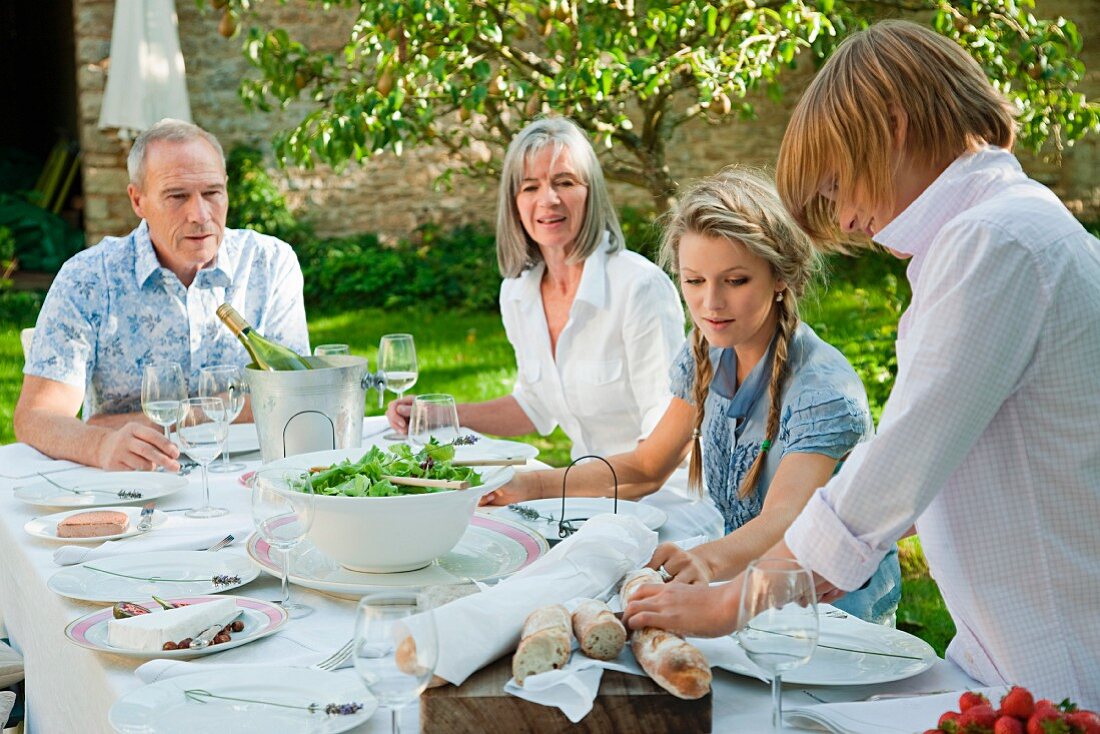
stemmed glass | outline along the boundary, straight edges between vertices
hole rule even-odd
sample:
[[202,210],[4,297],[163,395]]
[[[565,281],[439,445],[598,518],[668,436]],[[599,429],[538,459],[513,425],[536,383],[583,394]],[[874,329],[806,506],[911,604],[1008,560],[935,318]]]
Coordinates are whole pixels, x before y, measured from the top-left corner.
[[[418,367],[414,342],[412,334],[389,334],[383,336],[380,341],[378,361],[378,368],[384,380],[385,388],[396,393],[398,401],[407,390],[414,386],[418,377]],[[394,441],[402,440],[406,437],[394,431],[383,436],[384,439]]]
[[282,469],[261,469],[250,478],[251,492],[251,507],[254,524],[263,539],[271,546],[281,551],[281,601],[277,602],[293,619],[309,615],[313,610],[310,606],[290,601],[288,581],[290,550],[306,536],[313,522],[315,503],[315,496],[309,472],[304,470]]
[[178,418],[181,401],[187,398],[187,388],[181,367],[177,362],[163,362],[146,365],[143,372],[141,398],[142,411],[152,422],[163,427],[166,440],[170,438],[169,428]]
[[416,700],[426,687],[436,667],[438,656],[438,642],[434,618],[428,598],[414,591],[395,591],[365,595],[357,605],[353,658],[356,670],[381,707],[391,710],[391,734],[400,734],[398,715],[400,709]]
[[[222,400],[227,412],[227,423],[232,424],[240,414],[246,401],[242,386],[243,381],[240,367],[231,365],[217,365],[200,370],[199,393],[200,397],[216,397]],[[229,463],[229,436],[227,430],[222,462],[210,465],[209,472],[226,473],[240,471],[246,467],[243,463]]]
[[739,612],[738,640],[749,659],[770,675],[773,705],[772,727],[780,730],[782,723],[781,674],[808,662],[817,645],[819,629],[815,589],[812,574],[793,559],[761,558],[751,563],[744,573]]
[[317,345],[314,350],[314,356],[340,355],[346,355],[350,354],[349,345],[345,344],[331,343],[333,344],[327,344]]
[[415,397],[411,408],[408,435],[411,444],[427,445],[432,437],[440,443],[449,443],[459,436],[459,423],[455,401],[451,395],[443,394],[423,394]]
[[177,434],[181,447],[193,461],[200,465],[202,473],[203,495],[203,506],[186,512],[185,516],[199,518],[211,518],[228,514],[228,509],[210,506],[209,483],[207,467],[219,454],[228,434],[227,410],[221,398],[198,397],[185,399],[180,401]]

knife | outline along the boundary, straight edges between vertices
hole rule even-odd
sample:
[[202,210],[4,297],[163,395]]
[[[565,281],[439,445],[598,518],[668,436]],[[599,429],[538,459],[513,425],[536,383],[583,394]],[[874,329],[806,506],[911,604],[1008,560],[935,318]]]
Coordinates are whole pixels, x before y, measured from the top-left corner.
[[144,505],[141,511],[140,518],[137,528],[137,532],[144,532],[148,530],[152,527],[153,515],[155,506],[155,502],[151,501]]
[[223,630],[226,625],[222,624],[215,624],[206,629],[194,637],[190,644],[190,649],[202,649],[210,645],[215,637]]

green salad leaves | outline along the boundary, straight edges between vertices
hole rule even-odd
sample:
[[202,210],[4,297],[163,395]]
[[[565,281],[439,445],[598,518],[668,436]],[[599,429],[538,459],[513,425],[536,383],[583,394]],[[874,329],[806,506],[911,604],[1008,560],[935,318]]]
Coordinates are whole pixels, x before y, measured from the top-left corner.
[[414,453],[413,449],[403,444],[394,445],[390,453],[375,446],[356,462],[345,460],[313,475],[312,482],[315,493],[319,495],[337,495],[379,497],[452,491],[444,488],[397,485],[382,477],[391,476],[466,481],[473,487],[483,484],[480,475],[470,467],[456,467],[452,465],[455,453],[454,444],[440,444],[433,439],[430,443]]

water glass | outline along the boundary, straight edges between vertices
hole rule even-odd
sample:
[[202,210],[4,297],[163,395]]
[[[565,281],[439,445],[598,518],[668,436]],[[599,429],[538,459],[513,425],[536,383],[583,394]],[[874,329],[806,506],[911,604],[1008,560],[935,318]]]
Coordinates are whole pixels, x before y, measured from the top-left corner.
[[367,687],[377,699],[381,708],[391,710],[391,734],[400,734],[398,711],[418,699],[434,673],[438,657],[438,642],[434,617],[429,600],[422,593],[406,590],[396,590],[364,596],[357,605],[353,658],[355,668]]
[[[216,397],[221,399],[227,410],[227,423],[232,424],[239,416],[245,404],[245,394],[243,388],[243,377],[241,368],[234,365],[217,365],[200,370],[199,393],[200,397]],[[222,454],[223,460],[210,466],[209,471],[220,473],[238,472],[244,469],[245,465],[239,462],[229,463],[229,439],[228,431]]]
[[[406,391],[414,386],[418,378],[418,369],[415,345],[411,334],[389,334],[382,337],[379,345],[378,368],[384,382],[385,388],[395,393],[399,400]],[[383,439],[395,441],[404,439],[404,435],[394,432],[383,435]]]
[[455,400],[450,394],[422,394],[414,398],[411,408],[408,436],[411,443],[425,446],[433,438],[440,444],[449,443],[459,436],[459,423]]
[[261,469],[254,473],[249,481],[251,488],[251,507],[254,524],[261,537],[272,547],[282,552],[281,585],[282,599],[278,602],[291,618],[299,618],[307,615],[313,611],[310,606],[290,601],[288,582],[290,550],[306,536],[313,523],[315,504],[315,496],[309,470],[279,469]]
[[177,420],[181,401],[187,398],[187,387],[180,364],[173,362],[161,362],[145,366],[142,379],[141,404],[144,414],[154,423],[163,427],[166,440],[170,438],[169,428]]
[[199,464],[202,472],[203,498],[202,506],[184,513],[187,517],[210,518],[228,514],[228,509],[210,506],[208,466],[220,453],[228,433],[227,411],[221,398],[199,397],[180,401],[177,434],[181,447],[193,461]]
[[778,731],[782,727],[781,674],[808,662],[817,645],[819,629],[815,589],[811,572],[793,559],[763,558],[750,563],[743,576],[739,613],[738,642],[750,660],[771,676],[773,708],[772,727]]
[[314,350],[314,356],[340,355],[346,355],[350,354],[349,344],[338,344],[334,343],[332,344],[327,344],[317,345]]

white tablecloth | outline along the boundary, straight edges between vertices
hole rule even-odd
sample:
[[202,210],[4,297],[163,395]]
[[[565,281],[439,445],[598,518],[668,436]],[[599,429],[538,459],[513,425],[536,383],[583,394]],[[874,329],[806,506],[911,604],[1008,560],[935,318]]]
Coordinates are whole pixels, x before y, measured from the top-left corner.
[[[63,633],[67,623],[101,606],[70,600],[46,590],[46,580],[59,569],[51,558],[57,544],[28,535],[22,527],[30,518],[51,512],[14,499],[12,489],[31,480],[0,478],[0,613],[14,647],[24,653],[30,730],[38,734],[68,734],[72,732],[110,732],[106,713],[117,698],[143,685],[132,672],[141,661],[90,651],[69,642]],[[763,731],[770,729],[770,695],[766,684],[716,669],[714,683],[714,732]],[[970,687],[975,684],[954,666],[941,660],[930,670],[910,680],[872,687],[818,688],[813,691],[826,700],[856,700],[874,692],[933,691]],[[351,637],[354,602],[295,587],[291,591],[315,609],[313,615],[288,623],[297,626],[327,627],[326,641],[333,638],[332,630],[343,628],[347,635],[336,635],[336,639]],[[248,494],[235,474],[210,474],[213,503],[225,506],[245,520],[248,516]],[[196,506],[201,500],[201,478],[197,470],[190,474],[190,487],[159,502],[159,509]],[[255,581],[230,593],[270,600],[278,597],[278,580],[263,574]],[[269,648],[272,664],[278,664],[286,649],[274,637],[249,644],[253,658]],[[19,468],[11,465],[27,455],[25,446],[0,446],[0,465],[14,475]],[[388,732],[388,716],[376,716],[356,732]],[[401,717],[409,731],[418,731],[418,708],[410,705]],[[791,705],[812,703],[796,686],[790,686],[785,698]],[[244,538],[221,552],[246,556]],[[365,436],[379,429],[381,418],[366,420]],[[225,660],[224,654],[200,658],[199,662]],[[259,465],[258,458],[247,462],[249,470]],[[346,669],[338,674],[352,676],[356,673]],[[66,474],[58,472],[53,478],[62,479]]]

